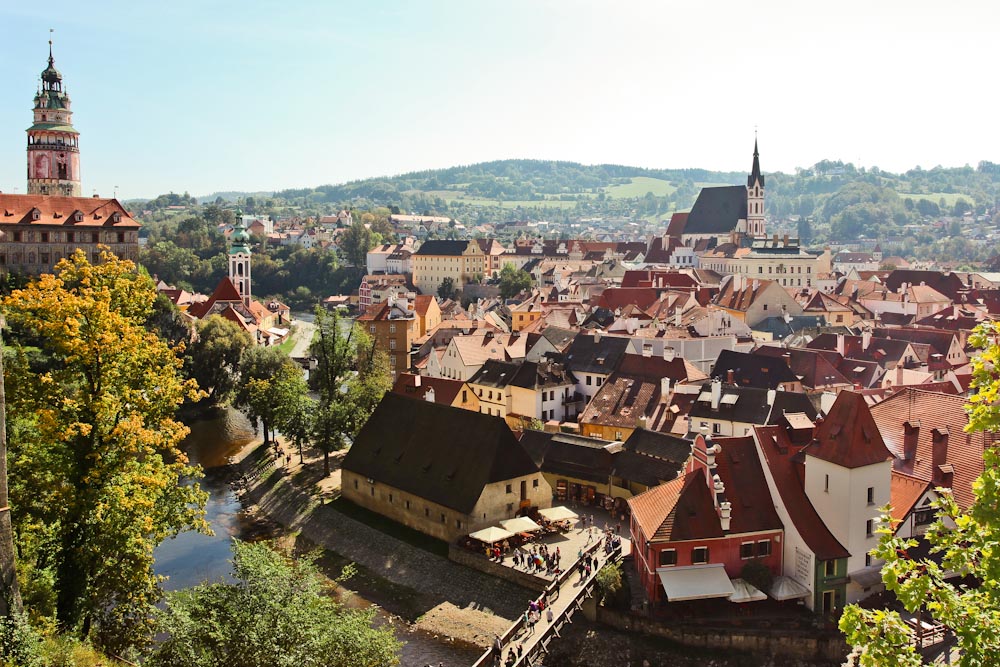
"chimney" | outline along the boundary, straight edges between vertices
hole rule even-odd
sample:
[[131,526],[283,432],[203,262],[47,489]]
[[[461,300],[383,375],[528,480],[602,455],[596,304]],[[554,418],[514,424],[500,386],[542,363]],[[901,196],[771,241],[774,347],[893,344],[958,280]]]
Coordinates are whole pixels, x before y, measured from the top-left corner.
[[642,429],[647,429],[647,418],[644,414],[637,419],[637,428]]
[[728,371],[727,369],[727,380],[726,380],[728,384],[735,384],[734,374],[734,370],[733,369],[729,369]]
[[895,370],[896,372],[895,376],[896,378],[895,383],[897,388],[901,387],[904,383],[904,370],[902,362],[896,364]]
[[783,244],[786,248],[789,244],[789,234],[785,233],[783,237]]
[[666,400],[670,393],[671,378],[667,377],[661,377],[660,382],[660,388],[661,400]]
[[421,375],[417,373],[414,377],[414,387],[420,388],[421,384]]
[[715,503],[718,508],[725,496],[725,486],[720,477],[717,473],[712,476],[712,484],[715,497]]
[[643,344],[642,349],[642,356],[645,358],[651,358],[652,352],[651,345]]
[[843,357],[845,356],[845,336],[842,334],[836,334],[836,352]]
[[710,468],[715,468],[717,464],[716,463],[716,457],[721,451],[721,445],[715,444],[706,448],[706,452],[707,458],[707,466]]
[[945,486],[950,488],[952,483],[952,468],[948,463],[948,450],[949,430],[947,426],[937,427],[932,429],[932,460],[933,466],[932,475],[932,479],[935,485]]
[[593,333],[594,341],[595,344],[599,343],[601,339],[601,333],[599,329],[595,329]]
[[722,383],[719,378],[712,379],[711,388],[711,406],[712,410],[718,410],[719,408],[721,399]]
[[909,420],[904,423],[903,459],[907,461],[913,461],[916,456],[917,447],[919,435],[919,431],[921,424],[920,420]]
[[770,388],[767,392],[767,404],[773,407],[776,396],[776,390]]
[[727,501],[720,503],[719,507],[720,521],[722,530],[726,532],[730,531],[731,519],[731,503]]
[[866,330],[862,332],[862,348],[866,351],[870,345],[872,336],[871,330]]
[[664,346],[663,356],[664,360],[668,362],[672,362],[675,357],[675,351],[673,347]]
[[435,393],[433,387],[429,387],[425,395],[425,400],[428,402],[435,403]]

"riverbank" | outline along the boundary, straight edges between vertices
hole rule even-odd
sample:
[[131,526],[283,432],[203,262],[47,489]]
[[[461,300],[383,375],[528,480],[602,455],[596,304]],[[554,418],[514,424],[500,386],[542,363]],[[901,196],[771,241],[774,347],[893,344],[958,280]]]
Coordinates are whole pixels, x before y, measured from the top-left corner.
[[[359,516],[357,509],[339,500],[340,456],[331,457],[331,476],[324,476],[322,454],[312,451],[306,452],[302,464],[286,442],[279,438],[279,445],[292,454],[292,463],[274,467],[250,482],[245,491],[244,508],[252,517],[271,520],[296,536],[295,548],[304,553],[317,546],[325,551],[319,563],[330,577],[335,577],[346,563],[356,564],[357,574],[344,585],[411,625],[411,630],[446,638],[453,642],[481,648],[488,647],[494,635],[503,633],[531,596],[531,591],[452,563],[444,555],[447,545],[421,544],[421,536],[403,535],[401,539],[372,527]],[[231,459],[242,475],[256,470],[271,457],[269,449],[258,439],[243,446]],[[488,607],[481,600],[490,600]]]

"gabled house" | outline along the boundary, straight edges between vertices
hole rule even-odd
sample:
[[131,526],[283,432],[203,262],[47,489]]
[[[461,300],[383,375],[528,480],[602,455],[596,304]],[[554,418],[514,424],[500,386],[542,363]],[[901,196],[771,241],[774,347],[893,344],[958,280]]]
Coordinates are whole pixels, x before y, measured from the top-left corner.
[[801,380],[791,370],[783,357],[765,356],[742,352],[722,350],[710,374],[712,377],[725,378],[726,384],[796,392],[801,392],[803,388]]
[[526,337],[516,333],[510,334],[497,334],[489,330],[483,331],[479,330],[474,335],[464,336],[456,336],[449,341],[440,360],[440,372],[445,377],[462,380],[467,380],[477,373],[485,362],[489,359],[509,361],[523,359],[526,353],[525,345]]
[[577,380],[576,390],[582,397],[583,406],[589,403],[606,380],[617,368],[625,354],[629,345],[629,338],[603,335],[598,329],[592,333],[584,332],[576,336],[565,352],[564,359],[567,368]]
[[551,507],[552,490],[536,464],[517,440],[502,419],[471,411],[408,398],[389,391],[384,397],[351,446],[342,464],[342,495],[349,501],[435,538],[450,541],[514,516],[520,509],[530,506]]
[[802,414],[811,422],[815,420],[818,412],[805,393],[773,390],[724,383],[721,379],[716,378],[702,385],[696,399],[691,405],[688,417],[690,432],[720,437],[742,436],[749,435],[753,427],[780,423],[786,414]]
[[410,398],[479,412],[480,403],[477,395],[466,382],[437,377],[431,377],[410,373],[399,373],[391,391]]
[[713,443],[698,435],[683,476],[649,490],[628,500],[631,516],[632,551],[641,584],[650,603],[659,603],[730,597],[734,592],[731,580],[739,578],[746,563],[757,560],[777,575],[782,569],[782,523],[776,511],[752,439],[742,438]]
[[789,315],[798,316],[803,314],[802,307],[785,289],[775,282],[738,274],[723,279],[720,290],[713,303],[750,327],[769,317]]

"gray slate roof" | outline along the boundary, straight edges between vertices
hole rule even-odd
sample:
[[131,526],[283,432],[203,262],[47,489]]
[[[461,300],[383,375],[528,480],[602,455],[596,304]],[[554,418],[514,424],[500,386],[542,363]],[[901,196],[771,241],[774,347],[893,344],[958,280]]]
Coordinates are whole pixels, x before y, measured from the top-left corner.
[[388,392],[361,431],[344,459],[342,468],[466,514],[473,510],[486,485],[538,473],[538,467],[518,441],[502,418],[414,399]]
[[735,230],[738,220],[747,218],[747,188],[738,184],[737,186],[710,187],[702,189],[688,217],[683,234],[723,234]]

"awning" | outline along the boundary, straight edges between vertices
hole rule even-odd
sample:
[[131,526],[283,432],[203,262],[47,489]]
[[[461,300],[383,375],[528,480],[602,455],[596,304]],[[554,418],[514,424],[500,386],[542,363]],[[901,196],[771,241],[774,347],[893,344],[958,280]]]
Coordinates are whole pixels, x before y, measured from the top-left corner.
[[849,574],[850,580],[855,583],[864,588],[868,588],[882,583],[882,578],[881,573],[882,565],[879,564],[866,567],[862,569]]
[[479,541],[490,544],[512,537],[513,533],[498,527],[492,526],[470,534],[470,537]]
[[741,603],[766,600],[767,595],[741,578],[731,580],[734,591],[733,595],[729,598],[731,602]]
[[541,526],[537,524],[528,517],[518,517],[518,518],[501,521],[500,524],[504,529],[513,532],[511,533],[530,532],[541,530]]
[[669,602],[677,602],[691,600],[714,598],[727,598],[734,594],[734,588],[727,575],[723,563],[681,567],[661,568],[656,570]]
[[799,598],[808,597],[811,593],[809,589],[790,577],[784,576],[774,577],[769,593],[773,599],[781,601]]
[[561,506],[540,509],[539,514],[544,518],[550,521],[569,520],[574,520],[578,519],[578,515],[565,507]]

